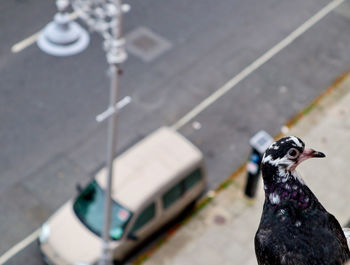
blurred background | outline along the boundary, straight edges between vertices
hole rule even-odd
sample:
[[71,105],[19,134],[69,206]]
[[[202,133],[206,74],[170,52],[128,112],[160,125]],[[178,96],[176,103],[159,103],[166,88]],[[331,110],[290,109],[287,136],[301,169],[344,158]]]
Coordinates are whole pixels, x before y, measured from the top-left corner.
[[[273,136],[278,135],[285,124],[332,84],[338,77],[350,68],[350,1],[304,0],[249,0],[243,1],[231,0],[213,1],[203,0],[179,1],[132,0],[130,12],[124,15],[123,32],[126,39],[127,61],[122,65],[123,73],[120,80],[119,99],[131,99],[130,103],[121,109],[118,115],[117,151],[121,152],[161,126],[172,126],[199,148],[204,155],[208,182],[208,190],[215,189],[246,161],[251,151],[249,140],[257,131],[264,130]],[[39,31],[52,20],[57,10],[55,1],[3,0],[0,4],[0,228],[0,256],[32,233],[67,200],[77,195],[76,184],[85,185],[98,170],[105,165],[106,155],[107,122],[97,123],[95,117],[107,109],[109,98],[109,86],[108,65],[103,47],[103,37],[90,31],[90,43],[86,50],[73,56],[55,57],[41,51],[35,43]],[[43,264],[36,242],[33,241],[5,263],[7,264]],[[178,123],[183,117],[208,99],[209,103],[184,123]],[[276,46],[302,25],[299,34],[289,45]],[[273,52],[272,58],[263,62],[259,67],[246,69],[267,54]],[[315,18],[315,14],[330,3],[336,4],[325,11],[325,16]],[[303,24],[311,18],[317,19],[311,27]],[[243,70],[251,72],[236,83]],[[214,93],[225,90],[219,97]],[[87,28],[79,18],[79,24]]]

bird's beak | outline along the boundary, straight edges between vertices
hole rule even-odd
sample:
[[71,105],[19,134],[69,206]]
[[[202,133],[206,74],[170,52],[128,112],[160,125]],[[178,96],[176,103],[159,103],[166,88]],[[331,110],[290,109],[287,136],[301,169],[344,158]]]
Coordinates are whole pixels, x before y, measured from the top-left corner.
[[325,154],[321,152],[316,151],[312,149],[304,149],[303,153],[300,156],[298,160],[298,163],[302,163],[301,162],[306,160],[310,158],[320,158],[325,157]]
[[294,164],[288,169],[294,171],[298,165],[302,162],[310,158],[320,158],[325,157],[325,154],[321,152],[316,151],[312,149],[304,149],[303,153],[301,154],[295,164]]

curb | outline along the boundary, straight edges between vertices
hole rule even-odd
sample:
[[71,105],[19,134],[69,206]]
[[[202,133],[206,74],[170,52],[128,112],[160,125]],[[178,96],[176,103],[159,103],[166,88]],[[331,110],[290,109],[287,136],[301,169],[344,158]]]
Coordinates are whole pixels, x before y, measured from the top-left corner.
[[[184,225],[189,222],[192,218],[212,201],[217,195],[219,193],[224,190],[236,180],[239,178],[237,177],[244,173],[246,169],[246,161],[237,168],[230,176],[220,183],[218,187],[207,192],[207,194],[197,203],[192,211],[182,220],[166,231],[165,235],[160,238],[153,247],[144,253],[139,256],[131,263],[135,265],[140,265],[151,257],[154,252],[156,251],[171,238],[174,233]],[[316,107],[320,106],[321,102],[328,97],[344,82],[346,78],[350,77],[350,69],[348,71],[342,74],[334,80],[328,88],[322,92],[314,99],[304,108],[296,114],[289,119],[281,129],[281,132],[277,134],[274,138],[276,140],[282,137],[302,119],[313,111]],[[250,200],[255,200],[253,199],[247,199]]]

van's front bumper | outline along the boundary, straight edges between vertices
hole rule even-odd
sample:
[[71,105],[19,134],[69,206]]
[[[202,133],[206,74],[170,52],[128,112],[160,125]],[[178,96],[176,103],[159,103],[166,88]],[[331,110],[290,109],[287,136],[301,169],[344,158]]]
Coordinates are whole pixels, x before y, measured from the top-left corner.
[[46,243],[41,243],[38,239],[39,248],[44,262],[48,265],[70,265],[66,262],[56,253],[55,252],[50,245]]

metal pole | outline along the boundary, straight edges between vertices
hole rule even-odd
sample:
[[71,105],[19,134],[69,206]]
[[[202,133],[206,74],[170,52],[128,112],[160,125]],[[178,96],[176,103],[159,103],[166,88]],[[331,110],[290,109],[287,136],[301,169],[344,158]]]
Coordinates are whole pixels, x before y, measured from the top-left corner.
[[117,12],[117,17],[116,24],[112,29],[112,40],[106,42],[105,46],[107,53],[107,60],[109,64],[109,71],[111,83],[110,86],[110,97],[109,108],[114,110],[110,118],[109,116],[108,127],[107,156],[107,178],[105,198],[105,216],[102,243],[102,253],[99,261],[99,265],[111,265],[113,260],[113,256],[111,252],[110,243],[110,236],[109,234],[111,218],[111,206],[112,200],[111,195],[113,183],[113,175],[114,170],[113,165],[113,161],[116,153],[117,131],[117,110],[116,106],[117,100],[119,81],[119,77],[120,71],[119,66],[126,58],[124,50],[124,41],[122,38],[122,19],[121,0],[115,0],[115,5]]
[[[57,7],[59,11],[57,17],[61,18],[54,26],[59,26],[64,29],[69,29],[68,20],[62,22],[62,17],[67,18],[71,15],[64,13],[70,1],[74,10],[79,17],[86,22],[91,29],[101,33],[105,40],[104,45],[106,53],[106,58],[109,65],[110,85],[110,100],[108,109],[104,112],[96,117],[97,122],[101,122],[108,118],[107,153],[107,168],[105,197],[104,210],[104,223],[102,237],[102,250],[98,265],[111,265],[113,260],[113,255],[111,251],[109,230],[110,232],[111,213],[113,178],[114,174],[113,161],[116,153],[117,133],[117,114],[118,108],[117,101],[119,82],[119,76],[121,73],[121,65],[127,58],[127,54],[125,50],[125,41],[122,37],[122,15],[130,10],[130,6],[126,4],[122,5],[122,0],[70,0],[56,0]],[[42,49],[50,54],[61,56],[71,55],[80,51],[86,47],[89,41],[89,36],[84,30],[83,42],[79,42],[78,49],[74,46],[74,52],[67,48],[71,48],[71,45],[49,46],[48,49]],[[57,36],[67,38],[67,34],[63,35],[58,31],[53,34],[56,40]],[[41,38],[44,43],[47,43],[46,37],[41,33]],[[75,26],[75,30],[78,30],[78,24],[71,24]],[[40,48],[40,36],[38,42]],[[59,47],[59,52],[56,51]]]
[[[115,112],[109,117],[108,126],[107,156],[107,179],[105,197],[105,214],[103,235],[102,242],[102,251],[99,263],[99,265],[111,265],[113,259],[109,244],[110,242],[110,238],[109,234],[111,217],[111,195],[113,180],[113,170],[114,172],[113,162],[115,155],[116,140],[117,122],[117,111],[115,108]],[[118,87],[118,69],[116,65],[110,65],[109,69],[111,77],[110,98],[110,102],[109,107],[114,107],[117,101]]]

